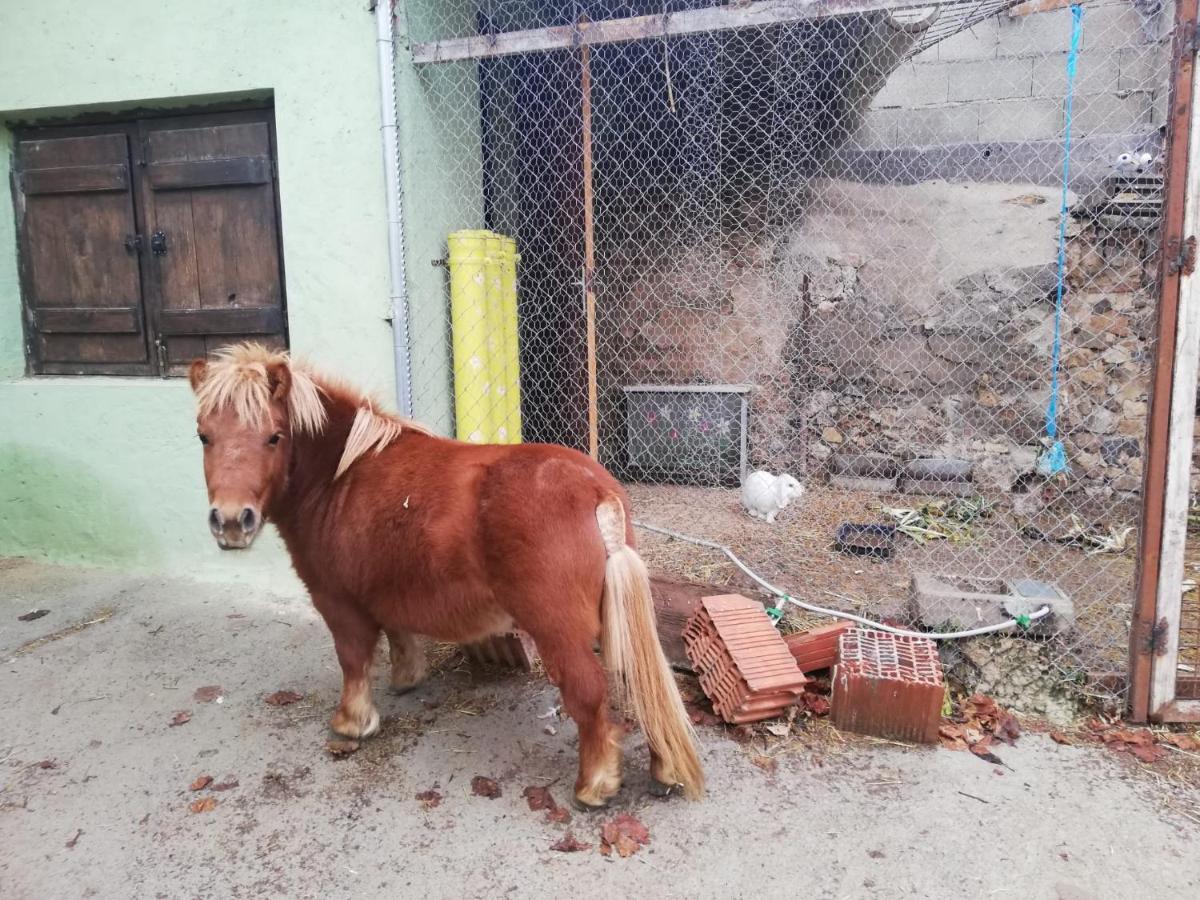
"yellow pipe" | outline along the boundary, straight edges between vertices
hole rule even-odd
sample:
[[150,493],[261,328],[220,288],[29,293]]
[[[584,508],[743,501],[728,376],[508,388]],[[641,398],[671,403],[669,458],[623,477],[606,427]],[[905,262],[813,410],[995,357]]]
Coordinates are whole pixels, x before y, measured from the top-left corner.
[[503,380],[498,383],[498,400],[504,412],[503,421],[508,433],[498,436],[504,443],[520,443],[522,439],[520,373],[517,298],[517,265],[519,261],[515,239],[501,235],[501,283],[502,295],[501,314],[503,358]]
[[493,440],[491,416],[492,403],[487,340],[490,331],[487,314],[488,274],[488,231],[465,230],[451,233],[448,237],[448,262],[450,274],[452,342],[453,357],[456,431],[457,439],[474,443],[484,443]]
[[500,236],[489,231],[485,239],[486,253],[486,282],[487,368],[490,391],[488,398],[489,404],[489,419],[488,442],[507,444],[503,388],[506,383],[504,368],[503,327],[502,308],[503,304],[502,265],[503,246]]

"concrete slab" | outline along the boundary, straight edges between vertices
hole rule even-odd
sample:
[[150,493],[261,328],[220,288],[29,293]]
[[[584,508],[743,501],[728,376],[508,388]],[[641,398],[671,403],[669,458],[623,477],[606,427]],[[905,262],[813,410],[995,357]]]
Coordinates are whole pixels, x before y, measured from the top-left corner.
[[[0,567],[0,707],[6,727],[0,741],[0,893],[13,900],[53,897],[317,898],[422,896],[430,898],[612,896],[712,898],[850,898],[1019,896],[1031,900],[1124,896],[1179,898],[1200,896],[1196,851],[1200,825],[1161,806],[1195,809],[1200,798],[1191,788],[1145,778],[1101,749],[1057,745],[1033,735],[996,751],[1012,771],[991,766],[970,754],[883,744],[782,753],[770,775],[749,761],[761,748],[736,745],[719,729],[700,730],[710,793],[702,803],[648,797],[645,753],[639,738],[627,738],[627,779],[613,812],[632,811],[650,829],[651,843],[631,859],[548,850],[567,830],[595,845],[603,816],[576,814],[570,826],[550,824],[520,796],[524,786],[545,785],[564,804],[575,772],[575,729],[569,721],[538,717],[559,703],[557,691],[535,675],[473,677],[468,670],[443,672],[408,696],[387,695],[379,672],[377,699],[385,719],[383,734],[346,759],[334,760],[322,750],[340,682],[329,636],[305,600],[228,587],[18,563]],[[477,774],[498,780],[502,793],[496,800],[473,796],[469,782]],[[290,706],[268,706],[263,697],[279,689],[302,692],[305,699]],[[223,792],[188,790],[204,774],[239,785]],[[222,703],[193,700],[197,687],[222,687]],[[445,799],[429,809],[413,797],[436,786]],[[50,615],[24,624],[16,617],[32,608],[50,608]],[[217,799],[209,812],[188,811],[199,795]],[[190,722],[169,726],[178,710],[191,710]]]
[[967,576],[914,573],[911,578],[909,612],[914,622],[928,629],[947,630],[960,630],[997,625],[1021,615],[1030,615],[1044,605],[1050,607],[1050,614],[1030,624],[1028,633],[1037,636],[1048,636],[1064,633],[1074,626],[1074,608],[1071,599],[1053,584],[1032,579],[975,578]]

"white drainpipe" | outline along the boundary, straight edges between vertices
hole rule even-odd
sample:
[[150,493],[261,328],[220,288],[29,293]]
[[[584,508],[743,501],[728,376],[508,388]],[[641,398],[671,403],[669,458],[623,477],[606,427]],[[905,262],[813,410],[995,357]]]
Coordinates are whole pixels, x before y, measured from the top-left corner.
[[405,416],[413,415],[408,298],[407,291],[397,114],[394,26],[394,0],[376,0],[374,11],[376,21],[381,113],[381,127],[384,161],[390,279],[390,300],[393,334],[393,349],[398,410]]

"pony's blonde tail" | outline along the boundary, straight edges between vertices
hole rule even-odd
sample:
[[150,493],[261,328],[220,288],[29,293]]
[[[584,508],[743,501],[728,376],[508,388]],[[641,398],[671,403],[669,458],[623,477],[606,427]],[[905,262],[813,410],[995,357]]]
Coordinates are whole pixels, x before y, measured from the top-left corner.
[[703,795],[704,778],[697,752],[696,737],[657,635],[649,578],[643,559],[625,541],[626,526],[625,511],[619,498],[610,495],[597,506],[596,515],[607,553],[603,595],[601,648],[606,667],[613,673],[633,710],[646,735],[650,747],[660,759],[660,770],[653,776],[668,785],[679,785],[688,799],[698,799]]

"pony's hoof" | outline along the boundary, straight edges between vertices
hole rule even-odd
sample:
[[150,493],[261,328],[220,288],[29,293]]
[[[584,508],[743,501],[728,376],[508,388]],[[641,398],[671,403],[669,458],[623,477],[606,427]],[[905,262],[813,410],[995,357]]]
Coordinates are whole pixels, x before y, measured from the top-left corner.
[[651,776],[648,791],[652,796],[663,799],[670,797],[674,794],[679,786],[675,784],[663,782]]
[[607,800],[598,804],[594,804],[583,801],[578,796],[573,796],[571,800],[572,805],[578,812],[588,813],[606,810],[610,804]]
[[365,721],[354,721],[339,714],[334,716],[330,724],[331,730],[342,737],[353,739],[364,739],[370,737],[378,731],[380,726],[380,717],[377,710],[373,708]]

